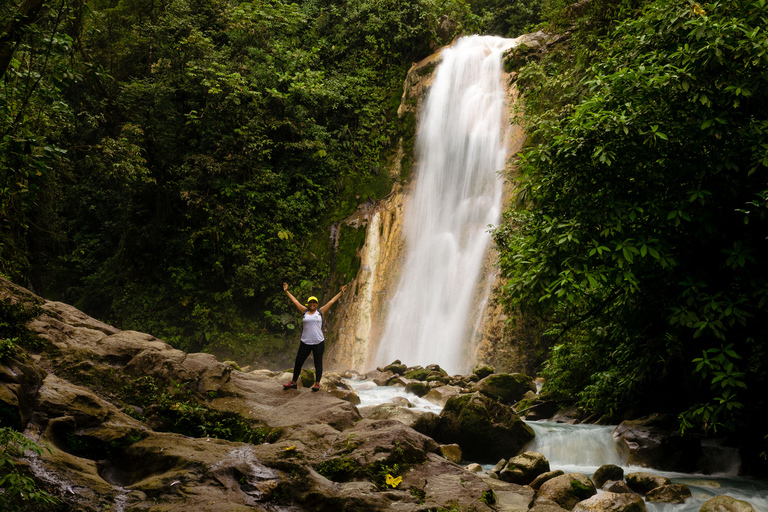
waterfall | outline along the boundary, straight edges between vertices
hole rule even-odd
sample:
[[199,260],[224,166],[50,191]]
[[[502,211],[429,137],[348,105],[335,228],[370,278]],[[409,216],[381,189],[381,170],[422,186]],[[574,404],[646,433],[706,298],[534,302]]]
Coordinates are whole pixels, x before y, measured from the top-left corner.
[[498,174],[504,167],[507,154],[506,132],[509,125],[502,76],[502,52],[515,45],[515,41],[491,36],[464,37],[445,50],[420,118],[416,150],[417,174],[414,192],[406,205],[404,222],[406,254],[402,275],[396,292],[389,302],[385,329],[376,354],[376,364],[385,365],[398,358],[408,365],[438,364],[450,373],[466,373],[471,362],[466,355],[473,335],[471,318],[478,316],[485,298],[480,295],[488,288],[480,282],[483,261],[492,239],[487,226],[498,223],[501,209],[502,181]]

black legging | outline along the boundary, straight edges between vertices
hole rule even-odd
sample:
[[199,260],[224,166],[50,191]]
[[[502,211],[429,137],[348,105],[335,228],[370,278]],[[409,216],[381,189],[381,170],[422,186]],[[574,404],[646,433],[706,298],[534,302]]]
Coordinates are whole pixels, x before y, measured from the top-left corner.
[[315,367],[315,378],[316,382],[320,382],[323,370],[323,365],[322,361],[324,350],[324,342],[314,345],[310,345],[300,342],[300,346],[296,357],[293,376],[293,381],[297,382],[303,365],[311,352],[313,355]]

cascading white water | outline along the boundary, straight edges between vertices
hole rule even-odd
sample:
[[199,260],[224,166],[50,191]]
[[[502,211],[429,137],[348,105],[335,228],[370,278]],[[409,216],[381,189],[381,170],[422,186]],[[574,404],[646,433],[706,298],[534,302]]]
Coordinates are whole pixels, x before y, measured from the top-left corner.
[[498,222],[501,208],[502,182],[497,173],[504,168],[506,156],[506,131],[508,126],[501,58],[503,51],[515,45],[515,40],[486,36],[463,37],[453,46],[445,50],[421,115],[417,140],[417,173],[415,190],[405,210],[405,237],[407,254],[397,291],[389,303],[389,311],[384,332],[377,351],[376,363],[382,365],[398,359],[409,365],[424,365],[436,363],[451,373],[466,372],[470,363],[464,355],[468,340],[472,337],[470,320],[481,302],[476,295],[484,288],[478,283],[485,254],[492,239],[487,227]]

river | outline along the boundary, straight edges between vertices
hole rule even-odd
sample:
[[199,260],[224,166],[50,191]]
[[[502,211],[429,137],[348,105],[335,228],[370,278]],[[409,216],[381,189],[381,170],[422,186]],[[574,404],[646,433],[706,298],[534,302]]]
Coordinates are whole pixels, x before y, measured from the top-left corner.
[[[738,457],[734,452],[711,445],[703,448],[718,469],[716,474],[692,474],[669,472],[648,468],[627,465],[621,454],[619,445],[611,435],[616,426],[580,425],[534,421],[528,423],[535,431],[536,437],[524,450],[542,453],[546,457],[552,470],[580,473],[590,476],[602,465],[613,464],[623,468],[625,475],[634,472],[646,472],[670,478],[675,483],[683,484],[689,487],[693,496],[683,504],[665,504],[646,502],[648,512],[698,512],[704,502],[713,496],[725,494],[750,503],[757,512],[768,512],[768,481],[738,476]],[[361,399],[360,407],[389,402],[396,397],[407,398],[417,409],[440,413],[441,407],[409,393],[400,387],[378,386],[371,381],[347,380]],[[494,466],[485,464],[482,469],[487,472]],[[507,454],[500,454],[499,459]],[[462,461],[467,464],[473,461]]]

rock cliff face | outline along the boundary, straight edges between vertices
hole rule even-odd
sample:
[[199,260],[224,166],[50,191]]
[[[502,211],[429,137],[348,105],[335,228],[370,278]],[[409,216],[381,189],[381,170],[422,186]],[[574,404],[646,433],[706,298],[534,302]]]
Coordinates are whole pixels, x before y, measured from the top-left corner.
[[[0,360],[0,405],[4,427],[10,423],[29,438],[49,448],[40,455],[28,453],[20,466],[48,491],[64,500],[67,510],[167,511],[276,510],[384,510],[393,506],[406,511],[459,507],[463,510],[488,511],[489,487],[481,478],[440,456],[437,442],[396,420],[362,419],[356,407],[325,392],[314,393],[306,389],[283,391],[281,383],[289,377],[270,371],[244,372],[207,354],[186,354],[147,334],[115,329],[65,304],[46,301],[0,277],[0,299],[5,323],[17,321],[7,313],[11,308],[25,311],[25,325],[33,342]],[[402,483],[392,483],[391,474],[402,475]]]
[[[347,369],[370,370],[386,320],[388,299],[394,294],[399,281],[401,265],[404,259],[403,212],[411,187],[410,177],[402,168],[414,166],[414,174],[418,176],[418,162],[412,163],[412,142],[400,139],[399,151],[389,171],[395,180],[393,190],[387,197],[375,204],[364,205],[344,223],[358,229],[366,229],[365,243],[359,253],[361,261],[360,271],[351,284],[355,293],[351,300],[347,300],[332,320],[333,342],[328,350],[327,361],[329,367],[339,371]],[[507,317],[498,299],[501,285],[495,265],[498,256],[492,247],[486,257],[482,271],[482,280],[486,288],[477,292],[477,301],[487,301],[480,318],[471,318],[471,324],[479,326],[475,339],[468,344],[474,348],[469,355],[477,363],[493,364],[497,369],[516,371],[531,371],[526,365],[524,356],[506,342],[522,337],[519,330],[513,333],[507,326]],[[398,114],[407,126],[414,126],[423,101],[433,81],[434,73],[442,59],[440,51],[413,65],[406,78]],[[511,155],[503,176],[511,175],[514,168],[514,155],[523,147],[525,134],[520,125],[512,125],[509,131],[508,146]],[[507,73],[502,79],[507,86],[507,104],[511,107],[518,97],[512,74]],[[505,204],[513,193],[511,182],[505,179]]]

